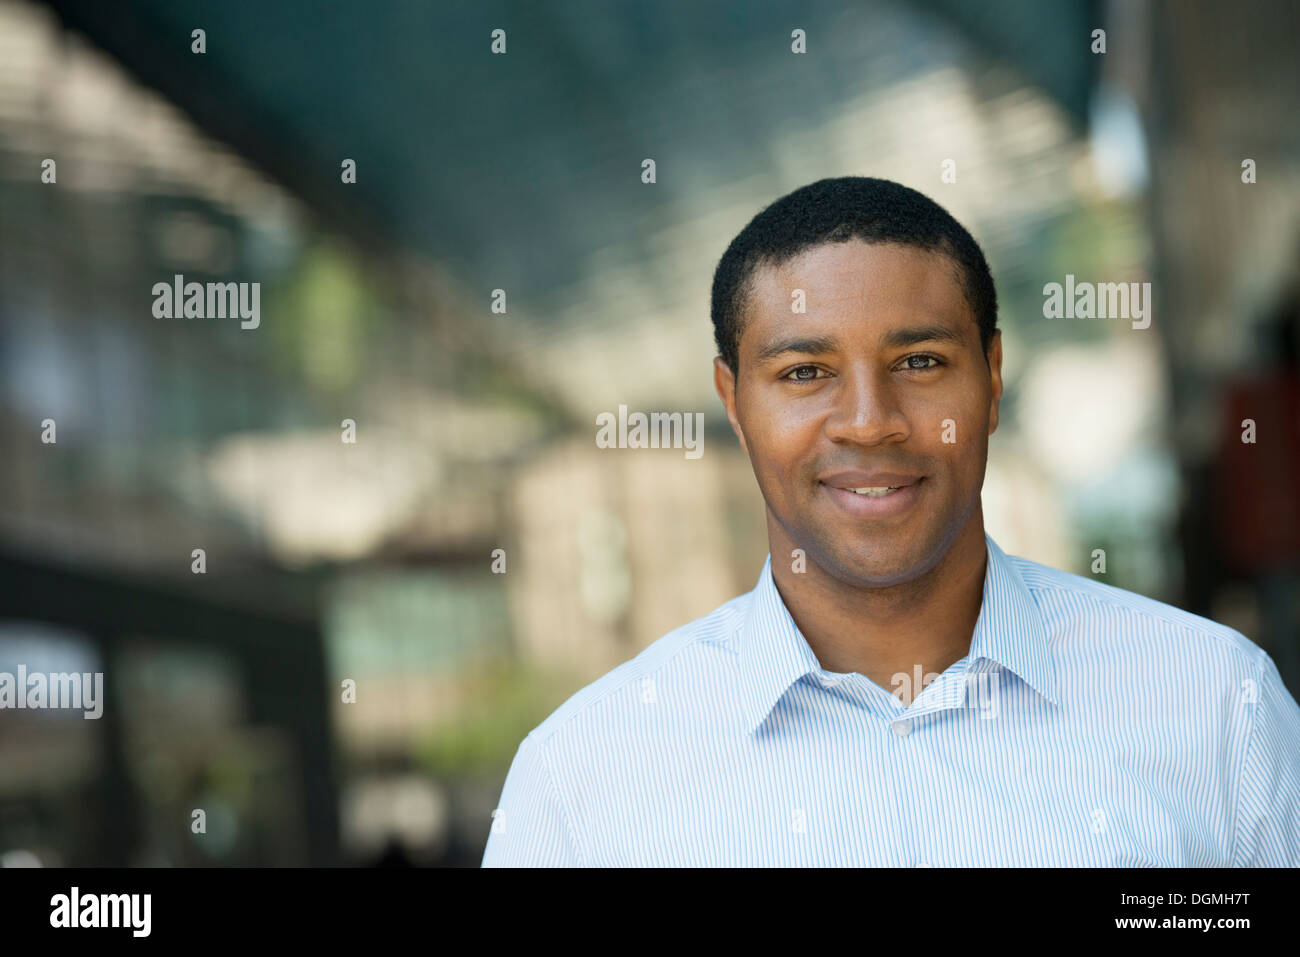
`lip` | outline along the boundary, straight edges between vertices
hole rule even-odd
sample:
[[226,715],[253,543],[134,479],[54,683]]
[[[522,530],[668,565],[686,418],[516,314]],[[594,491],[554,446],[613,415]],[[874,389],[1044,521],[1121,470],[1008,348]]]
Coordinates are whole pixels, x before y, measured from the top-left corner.
[[[862,487],[897,485],[899,479],[907,480],[908,484],[903,485],[895,492],[883,497],[875,498],[860,495],[850,490],[832,485],[823,480],[820,484],[837,507],[855,517],[877,518],[895,515],[904,512],[915,504],[919,497],[924,478],[893,475],[886,473],[842,473],[872,479],[853,486]],[[842,476],[832,476],[832,480],[839,481]],[[884,481],[891,478],[895,481]]]
[[822,477],[819,481],[829,486],[840,489],[847,489],[869,487],[901,487],[918,483],[924,477],[916,474],[886,472],[882,471],[868,472],[857,470],[847,470]]

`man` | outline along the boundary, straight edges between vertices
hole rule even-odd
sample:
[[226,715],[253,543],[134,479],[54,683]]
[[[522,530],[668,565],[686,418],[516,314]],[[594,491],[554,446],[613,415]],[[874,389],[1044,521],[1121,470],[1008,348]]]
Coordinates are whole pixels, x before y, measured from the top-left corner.
[[760,211],[726,250],[714,278],[715,385],[765,498],[770,553],[754,590],[669,634],[570,698],[523,740],[509,772],[484,855],[483,865],[1245,866],[1300,864],[1300,713],[1267,653],[1232,629],[1141,596],[1004,553],[984,531],[980,494],[1003,389],[995,291],[984,256],[964,227],[922,194],[884,179],[822,179]]

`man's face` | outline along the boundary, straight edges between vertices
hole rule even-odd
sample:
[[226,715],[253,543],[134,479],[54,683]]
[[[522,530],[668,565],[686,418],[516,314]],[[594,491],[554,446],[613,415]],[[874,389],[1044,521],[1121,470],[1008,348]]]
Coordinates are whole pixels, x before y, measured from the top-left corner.
[[[944,255],[897,244],[870,244],[854,241],[816,246],[780,267],[760,267],[754,274],[739,343],[739,375],[734,377],[721,358],[715,359],[715,382],[732,425],[748,455],[772,519],[788,540],[772,546],[802,548],[810,561],[840,581],[859,587],[882,587],[910,581],[933,569],[978,507],[986,464],[988,437],[996,429],[1002,388],[1000,334],[995,335],[986,364],[974,315],[963,294],[955,262]],[[795,289],[806,296],[806,313],[793,312]]]

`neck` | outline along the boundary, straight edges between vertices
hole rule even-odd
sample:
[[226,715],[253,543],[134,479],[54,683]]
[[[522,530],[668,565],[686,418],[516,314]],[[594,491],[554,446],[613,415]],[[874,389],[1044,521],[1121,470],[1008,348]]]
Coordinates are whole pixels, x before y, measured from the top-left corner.
[[[859,672],[888,691],[910,687],[918,665],[921,675],[939,674],[968,653],[983,599],[987,553],[981,506],[977,504],[968,521],[938,562],[928,571],[907,582],[879,588],[861,588],[838,580],[809,556],[806,572],[793,572],[789,558],[795,546],[769,512],[768,517],[772,575],[781,598],[824,670],[842,673]],[[899,674],[908,676],[904,682],[895,680]],[[922,689],[913,688],[912,697]]]

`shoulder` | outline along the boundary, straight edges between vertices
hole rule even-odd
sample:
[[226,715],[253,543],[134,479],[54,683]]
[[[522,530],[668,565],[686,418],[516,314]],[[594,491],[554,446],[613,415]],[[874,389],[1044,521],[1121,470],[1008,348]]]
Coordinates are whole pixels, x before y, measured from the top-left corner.
[[549,741],[559,735],[567,736],[616,727],[622,714],[660,687],[686,688],[686,693],[674,695],[676,703],[689,705],[694,696],[691,692],[707,684],[710,676],[722,674],[732,667],[736,650],[735,639],[749,605],[752,591],[728,600],[707,614],[667,633],[653,642],[633,658],[619,665],[576,692],[527,735],[533,746],[544,749]]
[[1187,653],[1248,672],[1263,670],[1267,657],[1263,649],[1235,629],[1161,601],[1093,579],[1058,569],[1019,556],[1007,555],[1041,611],[1053,646],[1074,641],[1096,647],[1110,643],[1134,652],[1149,650]]

